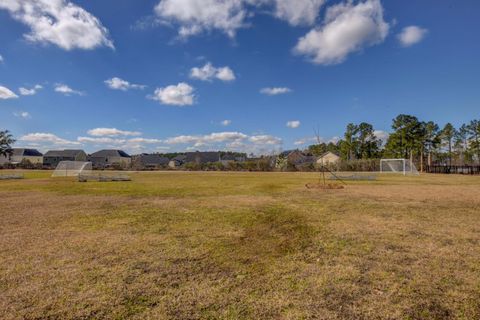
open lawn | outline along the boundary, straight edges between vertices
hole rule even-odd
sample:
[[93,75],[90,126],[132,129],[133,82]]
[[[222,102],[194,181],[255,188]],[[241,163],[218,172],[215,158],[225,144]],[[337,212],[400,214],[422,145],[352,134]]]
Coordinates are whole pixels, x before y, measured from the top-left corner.
[[480,177],[426,175],[419,177],[385,176],[374,182],[349,182],[345,190],[308,190],[304,184],[318,180],[318,173],[212,173],[156,172],[132,173],[132,182],[77,182],[72,178],[49,178],[50,172],[25,172],[26,180],[0,181],[0,319],[270,319],[480,319]]

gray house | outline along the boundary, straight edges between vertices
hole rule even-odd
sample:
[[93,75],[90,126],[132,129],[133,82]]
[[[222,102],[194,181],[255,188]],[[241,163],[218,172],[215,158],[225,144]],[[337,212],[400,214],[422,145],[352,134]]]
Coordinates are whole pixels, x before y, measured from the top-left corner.
[[12,154],[7,156],[0,156],[0,164],[7,163],[17,164],[23,161],[28,161],[33,164],[43,164],[43,155],[39,151],[35,149],[21,148],[12,148]]
[[186,156],[184,155],[177,155],[177,156],[170,160],[168,164],[169,167],[172,168],[176,168],[181,166],[185,163],[186,159]]
[[186,158],[185,162],[188,163],[192,163],[201,164],[218,162],[221,160],[220,157],[220,153],[218,152],[202,152],[196,151],[198,152],[189,152],[185,154]]
[[125,152],[121,150],[105,149],[106,150],[101,150],[91,154],[88,158],[92,163],[93,167],[98,168],[105,168],[110,167],[113,165],[117,165],[123,167],[129,167],[131,163],[131,156]]
[[43,159],[43,164],[48,167],[53,168],[57,166],[59,162],[64,161],[87,161],[87,154],[82,150],[51,150],[44,154]]
[[135,167],[148,169],[152,169],[164,167],[168,165],[170,160],[170,159],[159,154],[144,154],[146,153],[135,156],[134,157],[133,162],[135,166]]

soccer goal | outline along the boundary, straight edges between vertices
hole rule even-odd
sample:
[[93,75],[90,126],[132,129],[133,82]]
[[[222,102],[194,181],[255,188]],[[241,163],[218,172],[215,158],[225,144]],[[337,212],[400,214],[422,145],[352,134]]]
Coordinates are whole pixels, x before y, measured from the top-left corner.
[[419,175],[419,173],[412,161],[405,159],[381,159],[380,164],[380,173],[397,173],[405,175]]
[[57,166],[52,175],[52,177],[68,177],[77,176],[81,174],[90,174],[92,170],[92,162],[70,161],[61,161]]

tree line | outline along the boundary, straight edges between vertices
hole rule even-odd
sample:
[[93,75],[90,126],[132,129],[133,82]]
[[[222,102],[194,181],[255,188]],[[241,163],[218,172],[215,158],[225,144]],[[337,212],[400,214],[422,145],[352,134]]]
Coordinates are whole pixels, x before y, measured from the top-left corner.
[[392,131],[386,141],[380,140],[375,134],[375,130],[371,124],[364,122],[357,124],[351,123],[347,125],[343,138],[336,142],[322,143],[309,146],[307,150],[317,156],[329,151],[336,153],[345,161],[385,158],[397,158],[410,159],[418,163],[422,169],[425,164],[442,164],[447,165],[480,163],[480,120],[473,120],[456,128],[449,122],[442,129],[434,121],[422,121],[413,115],[399,114],[392,122]]

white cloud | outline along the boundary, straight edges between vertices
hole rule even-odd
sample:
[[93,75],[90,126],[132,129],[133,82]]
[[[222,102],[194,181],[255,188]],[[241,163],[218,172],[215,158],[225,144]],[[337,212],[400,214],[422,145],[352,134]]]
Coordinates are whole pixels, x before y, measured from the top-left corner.
[[126,91],[130,89],[143,89],[146,87],[145,85],[133,84],[127,81],[117,77],[112,78],[104,81],[107,86],[111,89],[115,90],[119,90]]
[[221,125],[224,126],[228,126],[233,122],[230,120],[223,120],[222,122],[221,120]]
[[379,0],[367,0],[354,5],[352,1],[331,6],[327,11],[325,19],[322,25],[308,32],[304,37],[300,38],[294,50],[295,53],[308,56],[315,64],[327,65],[338,64],[344,61],[349,54],[361,50],[366,47],[382,43],[388,34],[390,26],[384,19],[383,14],[383,8]]
[[24,111],[20,112],[13,112],[14,116],[25,119],[30,119],[31,117],[31,116],[28,112]]
[[155,13],[162,24],[163,23],[174,24],[178,26],[178,33],[181,38],[185,38],[205,32],[209,32],[214,30],[218,30],[233,38],[239,29],[249,26],[250,22],[245,21],[256,13],[271,13],[277,18],[286,21],[291,25],[295,26],[302,25],[313,25],[325,0],[208,0],[161,0],[155,8]]
[[43,87],[40,85],[38,84],[36,85],[30,89],[24,87],[20,87],[19,89],[19,93],[22,95],[28,96],[30,95],[34,95],[38,92],[37,91],[42,89]]
[[168,144],[189,144],[193,143],[197,145],[203,145],[227,142],[238,141],[244,140],[248,138],[248,136],[242,133],[238,132],[221,132],[217,133],[212,133],[208,135],[183,135],[166,139],[164,142]]
[[284,87],[267,87],[269,88],[264,88],[260,90],[260,93],[273,96],[273,95],[277,95],[289,93],[292,91],[290,88]]
[[19,141],[20,140],[21,141],[37,143],[43,143],[52,144],[58,146],[73,146],[78,145],[81,143],[75,141],[71,141],[64,139],[61,138],[51,133],[31,133],[20,137]]
[[411,46],[422,41],[427,34],[429,30],[421,28],[417,26],[408,26],[403,29],[401,33],[397,35],[397,37],[402,46],[407,47]]
[[13,92],[9,89],[5,87],[0,85],[0,99],[5,99],[3,100],[10,99],[18,98],[18,96]]
[[244,27],[244,20],[247,16],[247,12],[244,6],[244,0],[161,0],[155,8],[156,15],[161,19],[169,22],[173,22],[179,25],[179,36],[185,38],[207,31],[216,30],[221,30],[229,36],[234,37],[236,33],[237,29]]
[[249,141],[255,144],[274,145],[278,145],[282,143],[282,139],[269,135],[254,135],[256,136],[251,136],[249,139]]
[[124,139],[118,139],[107,137],[82,137],[82,136],[77,138],[78,141],[83,143],[87,143],[106,144],[122,144],[126,142],[128,140]]
[[140,137],[132,138],[125,138],[103,137],[81,137],[83,136],[77,138],[77,141],[84,144],[92,145],[96,148],[110,148],[121,149],[133,153],[151,152],[152,148],[158,149],[168,149],[168,147],[157,146],[162,142],[162,140],[150,138],[144,138]]
[[88,130],[88,134],[92,136],[98,137],[107,136],[111,137],[120,136],[137,136],[141,135],[141,133],[136,131],[127,131],[121,130],[114,128],[96,128],[94,129]]
[[250,136],[240,132],[220,132],[204,135],[182,135],[169,138],[162,142],[168,145],[189,145],[185,148],[188,150],[227,150],[260,154],[265,154],[279,148],[282,143],[282,139],[269,135],[256,135]]
[[4,59],[2,55],[0,55],[0,64],[3,63],[4,63]]
[[[306,137],[308,138],[303,138],[299,139],[294,142],[294,145],[298,146],[307,144],[313,143],[317,141],[315,137]],[[323,139],[320,140],[323,142]]]
[[374,134],[378,139],[382,140],[382,141],[384,145],[387,141],[390,134],[389,133],[382,130],[376,130],[375,129]]
[[292,120],[294,121],[288,121],[286,124],[287,127],[290,128],[294,129],[299,127],[301,123],[301,122],[297,120]]
[[67,96],[74,95],[72,94],[79,95],[84,95],[84,92],[83,92],[70,88],[68,85],[59,83],[57,84],[55,84],[55,92],[61,93]]
[[312,25],[315,21],[319,13],[321,6],[324,4],[325,0],[275,0],[275,11],[274,13],[276,17],[286,21],[290,24],[294,26],[303,25]]
[[206,81],[210,81],[216,78],[222,81],[232,81],[236,79],[235,75],[232,69],[227,66],[223,67],[215,67],[210,63],[206,63],[202,68],[195,67],[191,69],[190,76],[191,78]]
[[139,143],[148,144],[153,144],[162,143],[162,140],[158,139],[150,138],[133,138],[128,140],[129,143],[134,143],[141,144]]
[[108,31],[97,18],[82,8],[66,0],[5,0],[0,2],[0,9],[8,10],[13,18],[25,24],[30,28],[30,33],[23,35],[28,41],[42,43],[51,43],[56,45],[65,50],[80,49],[92,49],[102,46],[113,48],[113,43],[109,38]]
[[186,83],[182,82],[176,85],[172,85],[162,88],[157,88],[155,91],[153,96],[150,96],[151,99],[158,101],[163,104],[168,105],[183,106],[190,105],[194,104],[195,97],[194,92],[194,88]]

